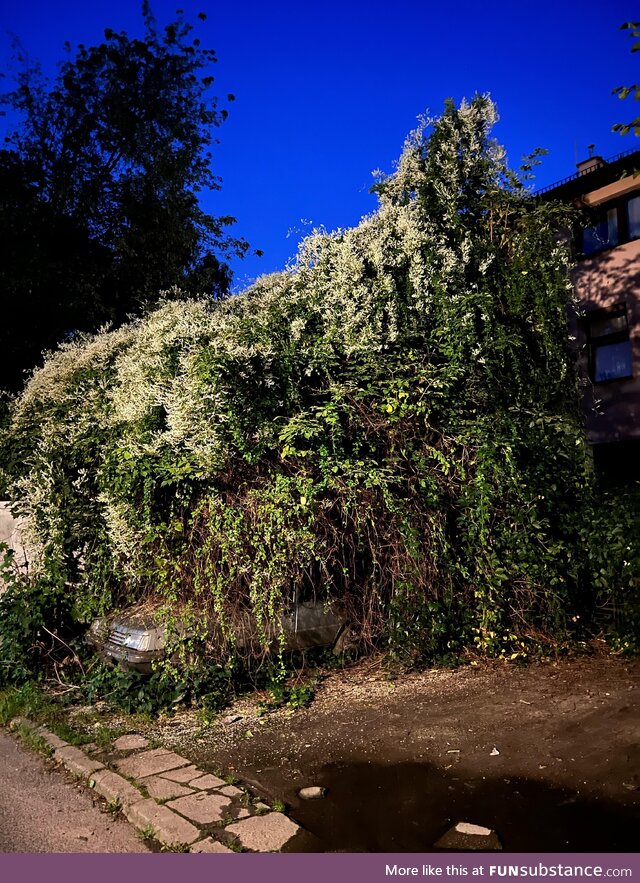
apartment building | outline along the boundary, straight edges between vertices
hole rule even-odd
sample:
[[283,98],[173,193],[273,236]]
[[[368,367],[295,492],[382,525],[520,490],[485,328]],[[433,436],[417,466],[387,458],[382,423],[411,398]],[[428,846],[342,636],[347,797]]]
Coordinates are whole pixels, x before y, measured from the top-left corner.
[[571,318],[570,329],[576,340],[584,386],[584,401],[588,439],[593,448],[596,465],[606,474],[619,478],[640,479],[640,150],[630,150],[608,160],[593,156],[579,164],[575,174],[541,191],[541,196],[573,203],[580,211],[581,218],[574,231],[575,265],[574,282],[579,308],[578,315]]

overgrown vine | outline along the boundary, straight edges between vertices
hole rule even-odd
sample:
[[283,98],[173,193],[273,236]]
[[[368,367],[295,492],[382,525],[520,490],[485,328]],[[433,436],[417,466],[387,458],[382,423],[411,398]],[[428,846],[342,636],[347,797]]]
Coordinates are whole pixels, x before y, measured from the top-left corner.
[[[96,615],[144,599],[190,621],[207,658],[224,667],[232,657],[282,650],[279,620],[296,599],[312,598],[341,605],[360,648],[383,647],[403,663],[458,659],[467,650],[516,659],[605,626],[621,648],[638,640],[639,513],[633,489],[616,500],[597,487],[583,430],[576,373],[565,326],[570,303],[569,255],[557,232],[567,221],[567,208],[537,201],[512,171],[490,133],[496,114],[490,99],[478,96],[422,126],[408,138],[394,174],[377,179],[379,209],[353,229],[314,233],[302,243],[295,267],[260,279],[243,294],[215,303],[173,300],[134,324],[62,345],[33,376],[10,410],[1,461],[8,495],[27,518],[38,555],[31,589],[11,590],[0,603],[1,679],[22,678],[56,652],[37,643],[43,625],[68,642],[79,636]],[[26,591],[50,600],[23,614],[31,623],[18,634],[16,612]],[[248,627],[253,640],[238,638]]]

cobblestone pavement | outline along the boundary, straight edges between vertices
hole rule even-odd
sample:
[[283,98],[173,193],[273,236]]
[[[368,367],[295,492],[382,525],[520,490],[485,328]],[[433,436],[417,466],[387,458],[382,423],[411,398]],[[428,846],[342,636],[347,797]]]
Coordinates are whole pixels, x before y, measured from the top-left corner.
[[53,754],[53,758],[105,799],[113,810],[118,810],[146,837],[173,851],[205,853],[254,852],[279,852],[301,833],[301,828],[282,812],[252,798],[248,791],[195,766],[189,759],[162,747],[151,747],[147,739],[137,734],[123,735],[107,747],[88,745],[79,748],[68,744],[45,728],[37,726],[24,718],[17,718],[12,724],[41,738]]

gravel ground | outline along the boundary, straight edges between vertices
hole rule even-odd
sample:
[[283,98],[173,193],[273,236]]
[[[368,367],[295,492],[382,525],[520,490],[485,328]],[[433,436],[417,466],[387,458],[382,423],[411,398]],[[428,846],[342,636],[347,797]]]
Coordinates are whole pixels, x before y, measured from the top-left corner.
[[[316,836],[316,850],[428,850],[452,823],[463,820],[493,828],[501,834],[505,850],[635,850],[640,816],[640,662],[601,654],[523,666],[504,663],[482,663],[453,670],[431,670],[389,680],[379,660],[369,658],[347,670],[330,672],[319,684],[310,707],[293,712],[285,708],[260,715],[260,694],[242,698],[207,725],[196,711],[181,711],[149,723],[112,714],[107,721],[128,731],[135,729],[220,774],[234,774],[263,798],[283,800],[291,816]],[[314,785],[328,789],[324,800],[301,801],[298,789]]]

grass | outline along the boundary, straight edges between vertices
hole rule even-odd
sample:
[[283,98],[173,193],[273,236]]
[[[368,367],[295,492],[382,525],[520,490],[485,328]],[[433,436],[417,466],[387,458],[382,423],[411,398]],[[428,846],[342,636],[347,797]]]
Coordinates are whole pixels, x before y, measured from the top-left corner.
[[53,719],[47,721],[49,729],[57,736],[71,745],[80,746],[92,741],[92,737],[86,734],[81,733],[71,727],[66,722]]
[[120,728],[113,728],[102,725],[88,733],[83,731],[83,722],[87,725],[96,718],[84,716],[83,721],[73,719],[74,725],[69,723],[69,709],[48,698],[35,683],[29,683],[19,688],[10,687],[0,690],[0,725],[7,725],[16,717],[23,716],[35,723],[44,724],[56,735],[70,745],[80,746],[94,741],[100,748],[108,749],[113,741],[127,731]]
[[49,757],[53,756],[53,749],[41,736],[37,734],[29,727],[21,723],[14,731],[17,736],[24,745],[32,750]]
[[8,725],[16,716],[23,716],[38,724],[46,723],[49,729],[66,742],[75,745],[79,745],[91,741],[91,737],[84,735],[67,723],[68,711],[64,707],[47,697],[35,683],[31,682],[19,687],[7,687],[0,691],[0,725]]
[[139,838],[142,840],[153,840],[155,837],[155,831],[152,825],[148,825],[143,828],[139,829],[137,833]]
[[13,718],[22,715],[34,721],[39,723],[50,716],[55,708],[54,704],[44,696],[36,685],[31,682],[19,688],[15,687],[8,687],[0,691],[0,724],[7,726]]
[[109,749],[114,741],[126,731],[121,728],[111,728],[107,726],[100,725],[97,729],[94,730],[91,738],[101,749]]
[[191,850],[189,844],[185,843],[178,844],[174,844],[170,845],[163,844],[160,851],[164,853],[168,852],[175,853],[187,853]]
[[119,815],[122,810],[122,805],[120,799],[116,798],[107,803],[107,810],[111,815],[115,816]]

